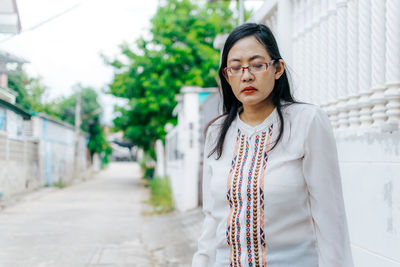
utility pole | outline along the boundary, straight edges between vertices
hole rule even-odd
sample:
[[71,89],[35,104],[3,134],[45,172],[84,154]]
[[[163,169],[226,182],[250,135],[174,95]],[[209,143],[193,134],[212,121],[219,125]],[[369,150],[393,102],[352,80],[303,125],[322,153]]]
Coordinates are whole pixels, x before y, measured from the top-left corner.
[[74,179],[77,178],[78,174],[79,174],[78,169],[78,163],[79,159],[78,158],[79,154],[78,149],[79,151],[80,128],[81,124],[81,100],[82,102],[81,88],[82,87],[78,86],[77,97],[75,109],[75,139],[74,158]]
[[239,8],[239,25],[242,25],[244,22],[244,0],[238,0]]

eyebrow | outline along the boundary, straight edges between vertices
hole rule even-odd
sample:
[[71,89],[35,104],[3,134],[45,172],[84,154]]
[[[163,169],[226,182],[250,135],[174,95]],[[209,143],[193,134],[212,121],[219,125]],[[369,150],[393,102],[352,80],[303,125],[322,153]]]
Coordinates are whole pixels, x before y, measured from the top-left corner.
[[[264,58],[266,57],[259,55],[255,55],[251,57],[250,56],[249,61],[250,61],[260,58],[266,59]],[[237,58],[233,58],[228,61],[229,62],[234,62],[232,61],[240,62],[241,60]]]

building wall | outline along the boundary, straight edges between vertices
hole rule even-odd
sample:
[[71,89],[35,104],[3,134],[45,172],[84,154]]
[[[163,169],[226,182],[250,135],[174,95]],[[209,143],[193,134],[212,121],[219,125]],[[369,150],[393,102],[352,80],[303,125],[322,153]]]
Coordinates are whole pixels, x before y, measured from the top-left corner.
[[[86,136],[82,134],[79,139],[77,172],[74,174],[74,132],[73,127],[44,117],[35,116],[29,121],[23,121],[22,117],[10,110],[6,110],[6,125],[0,131],[0,198],[6,198],[13,195],[29,191],[47,185],[52,185],[56,183],[69,184],[76,178],[90,175],[90,158],[88,158],[86,144]],[[24,129],[30,129],[31,136],[25,134]]]
[[7,118],[6,113],[6,109],[2,107],[0,107],[0,133],[1,131],[5,132],[6,130],[6,120]]
[[40,167],[43,171],[42,177],[44,177],[43,184],[47,185],[51,185],[55,183],[68,184],[73,180],[75,175],[79,175],[89,167],[90,163],[88,162],[86,144],[86,136],[82,135],[80,136],[79,141],[77,160],[77,169],[74,173],[75,165],[74,156],[75,146],[75,142],[74,127],[43,117],[34,117],[33,119],[34,137],[40,141]]
[[[182,98],[179,104],[178,119],[178,124],[167,136],[167,161],[167,173],[170,178],[175,206],[180,211],[188,210],[198,206],[198,179],[199,157],[199,96],[197,91],[193,88],[188,87],[181,90]],[[172,150],[172,155],[170,154]]]
[[0,133],[0,197],[5,197],[31,190],[40,186],[38,156],[38,143],[34,141],[22,140],[8,138],[4,133]]
[[184,201],[184,195],[185,191],[180,182],[184,179],[184,162],[181,156],[181,152],[178,146],[179,134],[179,123],[175,128],[168,132],[166,139],[166,171],[168,178],[169,176],[172,191],[175,208],[178,210],[185,210],[181,205]]
[[199,190],[198,191],[198,198],[199,198],[198,202],[202,205],[203,185],[202,187],[203,181],[203,165],[205,133],[204,134],[205,128],[211,120],[215,118],[222,113],[222,106],[221,95],[217,92],[217,88],[215,88],[215,92],[212,92],[205,100],[201,105],[200,110],[200,155],[199,160],[200,164],[199,165],[198,186]]
[[357,136],[337,137],[338,150],[343,181],[343,187],[355,264],[355,266],[367,266],[392,267],[400,265],[400,193],[400,133],[368,133],[361,137]]
[[201,162],[202,136],[203,126],[206,120],[208,121],[212,119],[211,117],[207,119],[202,118],[202,114],[206,113],[212,117],[212,109],[200,113],[204,100],[208,99],[206,94],[209,94],[217,89],[214,88],[185,87],[181,89],[181,94],[178,98],[178,105],[175,110],[178,117],[178,125],[169,131],[166,138],[166,170],[171,182],[173,195],[176,208],[181,211],[192,209],[199,205],[199,194],[201,179],[199,183],[199,175],[201,172]]
[[400,267],[400,133],[399,129],[400,109],[400,2],[396,0],[375,1],[359,0],[267,0],[250,20],[270,26],[278,39],[278,46],[282,48],[283,57],[290,67],[294,81],[293,92],[298,99],[318,105],[325,109],[331,120],[336,137],[342,176],[344,195],[354,259],[356,267]]
[[7,134],[10,138],[17,139],[21,140],[23,137],[23,124],[24,120],[23,120],[22,116],[21,116],[10,110],[6,110],[6,130]]
[[5,197],[37,188],[40,183],[39,175],[38,154],[38,149],[39,145],[37,141],[27,139],[24,135],[24,121],[21,115],[18,114],[11,110],[1,107],[0,114],[1,125],[0,130],[0,197]]

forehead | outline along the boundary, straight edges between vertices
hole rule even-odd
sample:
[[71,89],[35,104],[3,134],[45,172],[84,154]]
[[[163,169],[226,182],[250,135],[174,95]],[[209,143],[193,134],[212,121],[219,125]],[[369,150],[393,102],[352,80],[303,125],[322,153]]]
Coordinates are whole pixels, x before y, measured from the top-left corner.
[[253,36],[248,36],[238,41],[233,45],[228,54],[228,59],[227,57],[228,62],[231,60],[247,60],[257,55],[261,56],[268,60],[272,59],[271,58],[263,44],[262,44]]

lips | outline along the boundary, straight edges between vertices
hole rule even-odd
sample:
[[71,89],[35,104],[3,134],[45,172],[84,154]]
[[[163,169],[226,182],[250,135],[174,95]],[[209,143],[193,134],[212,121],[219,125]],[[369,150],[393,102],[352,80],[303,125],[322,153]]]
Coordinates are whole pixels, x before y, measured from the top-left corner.
[[247,86],[249,87],[245,87],[242,91],[242,93],[248,94],[253,93],[257,91],[257,89],[251,86]]

